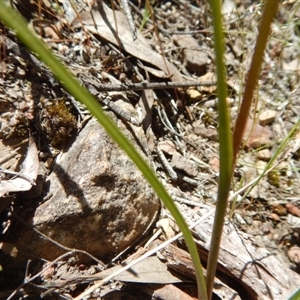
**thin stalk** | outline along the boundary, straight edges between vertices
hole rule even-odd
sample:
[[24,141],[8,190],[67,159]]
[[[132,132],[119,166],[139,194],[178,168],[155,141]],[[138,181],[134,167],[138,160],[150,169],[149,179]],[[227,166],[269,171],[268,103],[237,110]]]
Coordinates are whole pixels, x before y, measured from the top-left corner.
[[252,102],[253,96],[256,88],[260,73],[261,69],[263,63],[264,53],[270,33],[271,29],[271,24],[274,18],[278,8],[279,0],[266,0],[264,6],[263,13],[256,44],[251,64],[246,80],[245,88],[241,105],[240,109],[235,125],[233,137],[234,145],[233,143],[234,153],[234,164],[242,142],[242,136],[245,128],[249,113]]
[[226,99],[227,99],[227,89],[224,59],[224,54],[225,50],[221,8],[221,1],[210,0],[209,2],[213,13],[214,41],[214,45],[216,57],[217,77],[217,87],[218,101],[219,117],[220,167],[219,184],[216,209],[208,261],[207,274],[207,296],[209,300],[211,298],[214,282],[215,273],[217,264],[223,227],[224,223],[228,197],[230,189],[230,185],[232,174],[233,153],[232,148],[232,135],[230,129],[230,117],[229,110]]
[[187,81],[183,82],[144,82],[140,83],[118,84],[103,84],[99,83],[97,86],[97,90],[101,92],[116,91],[135,91],[151,89],[171,89],[185,87],[209,86],[215,86],[217,83],[214,81]]
[[224,42],[222,30],[222,19],[220,1],[215,1],[211,0],[210,3],[212,9],[214,22],[214,36],[216,56],[218,85],[219,111],[219,129],[220,151],[220,173],[218,195],[212,238],[208,261],[207,280],[207,288],[208,298],[211,298],[221,239],[222,232],[225,218],[228,194],[229,194],[231,178],[237,155],[242,141],[242,137],[246,122],[250,109],[253,96],[257,83],[263,61],[264,52],[268,38],[270,34],[270,26],[277,10],[279,1],[274,0],[266,0],[258,37],[250,69],[248,73],[245,90],[243,95],[243,99],[234,130],[233,141],[230,133],[230,127],[228,114],[228,110],[226,106],[226,97],[227,93],[225,85],[225,76],[223,59],[224,47]]
[[300,289],[299,289],[287,300],[300,300]]

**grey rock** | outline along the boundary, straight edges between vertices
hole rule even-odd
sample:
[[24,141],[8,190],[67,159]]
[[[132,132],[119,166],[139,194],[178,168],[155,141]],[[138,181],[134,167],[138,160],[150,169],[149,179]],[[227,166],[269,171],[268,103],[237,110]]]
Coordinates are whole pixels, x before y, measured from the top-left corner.
[[[159,201],[149,184],[144,179],[142,174],[121,149],[116,145],[95,120],[91,120],[81,132],[71,147],[56,163],[52,173],[49,177],[51,198],[36,209],[31,222],[37,229],[49,237],[67,247],[84,250],[101,259],[108,259],[134,243],[155,220],[159,207]],[[43,239],[36,234],[29,230],[25,229],[17,245],[20,254],[24,252],[29,253],[33,256],[51,260],[65,252],[53,244]],[[147,161],[151,163],[145,154],[146,140],[142,128],[122,122],[114,117],[120,129],[132,142]]]
[[165,153],[169,155],[173,155],[176,151],[176,148],[174,144],[171,140],[165,140],[160,142],[159,141],[158,145],[161,150]]
[[172,157],[172,159],[171,163],[174,168],[184,172],[188,175],[193,177],[197,176],[198,172],[196,165],[194,163],[178,153],[179,152],[175,152]]
[[259,115],[259,123],[263,126],[270,124],[273,122],[274,122],[275,118],[276,118],[277,112],[273,110],[267,110],[263,112]]
[[194,73],[199,76],[200,76],[206,73],[207,65],[207,64],[209,60],[207,53],[199,45],[197,40],[190,36],[178,35],[173,35],[172,38],[175,44],[176,45],[183,48],[183,56],[184,64],[188,71]]
[[271,151],[268,149],[263,149],[259,151],[258,151],[256,155],[259,160],[265,161],[269,161],[271,159],[272,155]]

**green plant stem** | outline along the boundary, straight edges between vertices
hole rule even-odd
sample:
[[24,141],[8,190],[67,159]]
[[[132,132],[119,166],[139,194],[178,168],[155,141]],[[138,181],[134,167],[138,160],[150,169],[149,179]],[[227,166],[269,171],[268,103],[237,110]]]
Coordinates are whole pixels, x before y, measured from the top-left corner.
[[234,159],[234,164],[242,142],[242,138],[248,117],[254,93],[259,77],[261,69],[263,63],[264,53],[270,32],[271,28],[271,24],[274,18],[278,8],[279,0],[265,0],[264,8],[261,22],[253,56],[252,59],[250,68],[246,79],[245,88],[241,105],[239,113],[235,124],[233,137]]
[[227,93],[225,85],[225,78],[223,58],[224,48],[224,40],[222,32],[222,17],[220,7],[220,1],[215,1],[211,0],[210,3],[212,9],[214,22],[214,37],[217,69],[219,108],[219,129],[220,151],[220,175],[219,182],[218,197],[214,222],[212,238],[208,260],[207,281],[207,288],[208,298],[211,298],[221,239],[222,232],[224,223],[231,178],[237,155],[242,141],[242,137],[250,109],[253,96],[257,83],[263,61],[264,52],[270,32],[270,26],[277,10],[279,1],[275,1],[269,0],[265,1],[265,5],[259,32],[253,57],[250,69],[248,73],[245,90],[243,95],[243,99],[236,123],[233,138],[233,145],[230,133],[228,110],[226,106],[226,99]]
[[300,300],[300,289],[299,289],[287,300]]
[[51,52],[40,39],[35,36],[28,28],[26,21],[10,7],[0,1],[0,18],[7,26],[16,31],[17,37],[32,51],[38,54],[39,59],[43,61],[51,70],[67,91],[79,101],[84,104],[97,119],[106,131],[127,154],[142,172],[144,176],[152,186],[171,213],[176,221],[184,237],[194,265],[198,287],[199,298],[203,300],[207,300],[206,287],[203,272],[197,249],[190,231],[183,217],[167,192],[154,173],[131,143],[125,137],[107,115],[103,111],[100,105],[85,88],[81,86],[73,76],[63,65],[60,61],[55,58]]
[[219,117],[220,167],[219,184],[216,209],[208,261],[207,274],[207,296],[209,300],[211,298],[214,282],[215,273],[217,264],[223,227],[225,218],[228,197],[230,189],[230,185],[232,174],[232,164],[233,160],[232,143],[232,135],[230,129],[230,117],[227,102],[227,85],[225,80],[226,76],[225,74],[224,53],[225,50],[224,41],[221,8],[221,1],[217,1],[211,0],[210,3],[213,15],[214,39],[214,45],[216,57],[217,77],[218,106],[219,112]]

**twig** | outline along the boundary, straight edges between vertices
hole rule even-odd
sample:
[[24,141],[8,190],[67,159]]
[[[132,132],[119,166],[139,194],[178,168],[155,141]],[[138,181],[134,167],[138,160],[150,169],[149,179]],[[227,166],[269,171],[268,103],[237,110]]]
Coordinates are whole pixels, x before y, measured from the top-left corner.
[[87,88],[92,95],[100,100],[103,104],[107,106],[117,115],[131,123],[137,126],[141,125],[142,122],[131,116],[130,114],[110,100],[110,97],[103,94],[98,87],[98,83],[96,81],[89,78],[79,78],[82,82]]
[[147,82],[127,84],[105,84],[97,83],[97,89],[102,92],[117,91],[134,91],[152,89],[167,89],[182,88],[187,87],[208,86],[214,86],[216,85],[216,81],[187,81],[185,82]]
[[203,207],[204,206],[203,204],[199,202],[200,203],[193,201],[180,197],[176,196],[173,194],[171,194],[171,197],[176,201],[180,203],[186,204],[187,205],[199,207]]
[[[159,106],[157,106],[157,111],[159,116],[162,123],[170,132],[176,136],[176,135],[181,136],[181,135],[174,131],[173,127],[168,118],[166,115],[164,108],[162,107],[162,109],[159,107],[162,106],[161,104],[159,101]],[[156,100],[158,100],[157,98]]]
[[128,2],[128,0],[121,0],[122,5],[128,22],[132,35],[133,39],[134,42],[137,38],[137,33],[136,29],[132,16],[130,8]]
[[13,178],[19,177],[27,181],[32,185],[34,186],[36,185],[35,180],[31,178],[25,174],[21,172],[15,172],[7,170],[4,169],[0,167],[0,173],[9,174],[7,175],[11,175],[15,176]]
[[106,98],[98,98],[107,106],[116,114],[122,118],[128,121],[134,125],[138,126],[141,125],[141,121],[136,119],[130,115],[130,114],[126,112],[113,102],[108,99],[108,97],[104,97]]
[[178,113],[178,109],[177,105],[175,101],[172,97],[167,91],[163,90],[163,91],[167,97],[171,105],[170,106],[172,110],[174,115],[177,115]]
[[178,179],[177,173],[175,172],[167,160],[164,154],[161,149],[157,145],[157,153],[162,163],[162,164],[166,170],[172,180],[175,181]]
[[[60,256],[53,261],[49,264],[41,271],[29,279],[27,281],[27,276],[26,274],[25,279],[23,283],[18,287],[14,290],[14,292],[6,299],[8,300],[12,299],[13,296],[25,285],[33,281],[37,278],[41,276],[44,273],[52,266],[57,262],[65,257],[75,254],[71,251]],[[28,265],[27,263],[26,272],[27,274],[27,269]]]
[[14,150],[8,154],[1,158],[0,159],[0,165],[3,164],[8,161],[19,153],[16,152],[21,148],[18,148]]
[[184,176],[180,179],[183,181],[184,181],[189,184],[194,186],[198,186],[198,182],[195,180],[187,176]]

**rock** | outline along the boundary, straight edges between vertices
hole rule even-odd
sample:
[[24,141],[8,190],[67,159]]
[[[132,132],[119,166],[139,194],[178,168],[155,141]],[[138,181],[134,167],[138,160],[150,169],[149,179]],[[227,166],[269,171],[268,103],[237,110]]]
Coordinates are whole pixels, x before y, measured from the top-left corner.
[[299,268],[300,266],[300,247],[296,245],[294,245],[288,249],[287,254],[290,260],[295,263]]
[[[50,191],[53,195],[49,200],[37,207],[30,222],[34,227],[52,239],[65,246],[87,251],[98,258],[106,260],[120,252],[137,240],[154,221],[159,209],[159,201],[140,171],[136,167],[121,149],[108,136],[96,120],[92,119],[80,133],[76,140],[68,151],[62,155],[55,165],[52,173],[48,179],[50,183]],[[25,229],[19,239],[17,246],[19,253],[41,258],[51,260],[65,252],[53,244],[45,240],[30,230]],[[113,116],[122,132],[129,138],[146,160],[150,162],[145,155],[145,149],[142,149],[146,142],[142,128],[131,125],[127,125]]]
[[286,72],[299,72],[300,68],[299,67],[300,61],[297,57],[296,59],[294,59],[288,62],[282,61],[282,70]]
[[170,140],[164,140],[166,141],[162,141],[158,143],[159,148],[165,153],[172,156],[176,151],[176,147],[172,141]]
[[[208,86],[202,85],[204,86],[200,86],[197,88],[200,92],[210,94],[216,93],[217,87],[216,85]],[[198,80],[201,82],[213,81],[216,82],[216,76],[215,74],[211,72],[207,72],[207,73],[199,77]],[[213,106],[214,108],[217,104],[217,99],[216,99],[212,101],[216,104],[213,104]],[[205,105],[208,101],[205,101],[204,104]]]
[[224,1],[222,5],[222,7],[221,11],[224,16],[228,16],[232,14],[236,8],[236,3],[233,1]]
[[273,110],[268,110],[264,112],[259,115],[259,123],[263,126],[267,125],[273,122],[274,122],[277,112]]
[[211,100],[205,101],[203,105],[208,108],[213,108],[217,107],[217,99],[213,99]]
[[186,93],[189,98],[191,102],[196,102],[201,101],[203,97],[201,93],[194,87],[190,87],[186,89]]
[[257,157],[259,160],[268,161],[271,159],[272,155],[270,150],[268,149],[264,149],[259,151],[258,150]]
[[279,222],[280,221],[280,217],[275,213],[270,213],[269,215],[268,213],[268,218],[274,221]]
[[211,141],[218,141],[219,137],[219,136],[218,132],[216,128],[205,128],[205,131],[204,129],[200,135],[204,138],[206,138]]
[[278,215],[279,216],[286,216],[287,214],[287,209],[283,206],[280,204],[274,204],[272,207],[272,212]]
[[197,125],[195,121],[193,125],[193,130],[195,134],[212,141],[218,141],[218,132],[216,128],[208,128],[203,125],[204,124],[198,125]]
[[216,173],[219,172],[220,165],[220,161],[218,157],[214,156],[209,160],[209,164],[214,172]]
[[183,56],[184,64],[189,72],[194,73],[199,76],[205,74],[207,68],[207,64],[209,60],[207,53],[199,46],[198,41],[193,38],[193,37],[185,35],[173,35],[172,38],[175,44],[178,46],[183,48]]
[[[267,165],[268,164],[264,161],[258,160],[255,164],[255,169],[253,170],[257,172],[257,175],[261,175],[264,171]],[[253,177],[252,179],[254,179]]]
[[268,127],[264,127],[259,124],[255,123],[252,119],[248,119],[246,125],[245,130],[243,134],[243,139],[247,148],[259,148],[263,146],[268,146],[272,144],[273,133]]
[[173,155],[171,163],[174,168],[181,171],[185,172],[188,175],[193,177],[197,176],[198,172],[196,167],[194,163],[178,153],[179,152],[175,152]]
[[297,217],[300,217],[300,209],[292,203],[287,203],[286,205],[286,209],[287,209],[289,213]]

